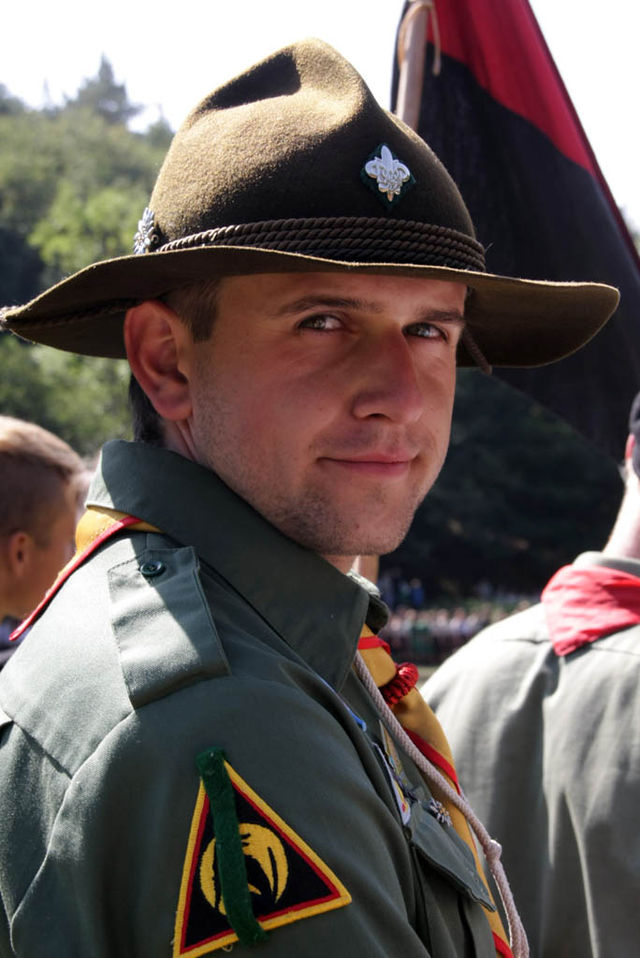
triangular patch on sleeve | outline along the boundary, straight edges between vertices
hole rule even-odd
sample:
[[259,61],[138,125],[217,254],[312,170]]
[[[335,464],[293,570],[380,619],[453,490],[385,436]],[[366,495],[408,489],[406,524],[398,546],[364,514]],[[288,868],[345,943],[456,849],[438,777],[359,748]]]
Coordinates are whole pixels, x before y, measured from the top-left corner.
[[[226,761],[225,766],[234,789],[250,892],[255,916],[265,931],[308,917],[342,907],[352,902],[350,894],[333,872],[306,843],[250,787]],[[175,927],[173,958],[198,958],[237,942],[238,938],[228,922],[217,873],[214,829],[209,800],[201,782],[195,805],[184,863]]]

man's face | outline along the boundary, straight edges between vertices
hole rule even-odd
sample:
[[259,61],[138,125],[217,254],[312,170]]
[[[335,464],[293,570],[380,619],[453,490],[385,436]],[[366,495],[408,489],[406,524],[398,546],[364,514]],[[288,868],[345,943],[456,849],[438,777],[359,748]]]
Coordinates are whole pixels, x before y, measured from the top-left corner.
[[448,442],[455,384],[456,348],[463,326],[464,285],[457,283],[405,277],[334,273],[296,273],[229,277],[222,282],[212,337],[205,343],[190,344],[184,369],[191,383],[192,413],[189,422],[194,455],[282,532],[346,570],[356,554],[379,554],[393,550],[406,534],[415,511],[442,467]]

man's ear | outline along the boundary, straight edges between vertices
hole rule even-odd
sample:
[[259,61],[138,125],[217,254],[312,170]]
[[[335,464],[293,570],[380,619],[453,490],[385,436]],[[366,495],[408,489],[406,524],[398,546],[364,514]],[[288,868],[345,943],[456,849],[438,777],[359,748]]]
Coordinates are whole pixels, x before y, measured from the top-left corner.
[[32,535],[19,529],[6,538],[5,542],[4,557],[10,577],[14,583],[21,581],[28,574],[35,544]]
[[181,370],[183,354],[191,337],[186,326],[169,307],[157,300],[147,300],[127,311],[124,326],[124,337],[128,360],[134,376],[160,416],[167,420],[177,421],[187,419],[191,412],[190,382]]

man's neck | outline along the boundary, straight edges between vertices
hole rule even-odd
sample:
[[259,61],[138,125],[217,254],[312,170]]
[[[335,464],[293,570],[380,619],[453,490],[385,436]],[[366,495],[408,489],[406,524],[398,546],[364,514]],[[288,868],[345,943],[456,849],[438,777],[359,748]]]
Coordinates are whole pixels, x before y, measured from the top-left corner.
[[357,558],[356,556],[343,556],[340,555],[336,556],[321,556],[324,559],[344,574],[347,574],[353,567]]
[[615,524],[608,541],[603,550],[603,554],[610,557],[640,559],[640,489],[637,480],[634,476],[634,482],[628,484]]

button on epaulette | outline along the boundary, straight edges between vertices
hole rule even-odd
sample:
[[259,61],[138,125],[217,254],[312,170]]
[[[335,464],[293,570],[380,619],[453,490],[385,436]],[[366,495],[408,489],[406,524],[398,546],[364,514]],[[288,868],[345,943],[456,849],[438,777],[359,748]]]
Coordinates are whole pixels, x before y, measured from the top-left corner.
[[229,667],[199,581],[199,561],[192,547],[149,549],[128,561],[114,566],[108,572],[112,631],[119,650],[119,661],[131,703],[136,708],[170,693],[178,688],[201,680],[229,674]]
[[140,573],[147,578],[152,578],[161,575],[166,569],[165,563],[160,560],[144,561],[139,567]]

